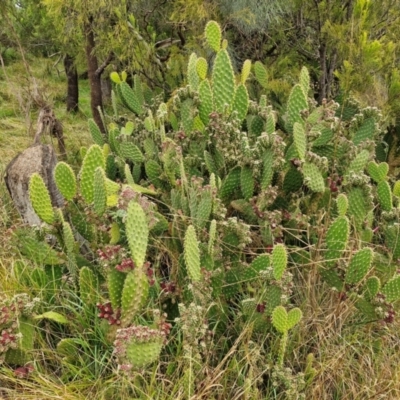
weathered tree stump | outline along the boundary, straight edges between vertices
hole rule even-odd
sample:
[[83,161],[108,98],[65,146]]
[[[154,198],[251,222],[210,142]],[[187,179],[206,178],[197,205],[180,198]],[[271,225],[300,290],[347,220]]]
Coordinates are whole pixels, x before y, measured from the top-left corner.
[[53,147],[49,145],[40,144],[40,137],[42,133],[50,128],[51,134],[57,121],[52,111],[49,107],[44,107],[39,114],[37,131],[33,145],[15,157],[8,165],[6,169],[5,180],[7,188],[14,203],[24,222],[30,225],[40,225],[41,221],[34,211],[29,198],[29,183],[31,175],[36,172],[40,174],[44,181],[49,191],[53,207],[61,207],[65,201],[58,190],[54,181],[53,172],[57,162],[57,158]]

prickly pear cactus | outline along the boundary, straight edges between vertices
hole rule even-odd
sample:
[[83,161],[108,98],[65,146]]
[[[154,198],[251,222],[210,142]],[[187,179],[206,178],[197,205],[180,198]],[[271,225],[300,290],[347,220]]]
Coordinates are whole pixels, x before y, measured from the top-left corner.
[[29,190],[29,194],[30,200],[35,211],[39,218],[45,222],[49,224],[54,223],[55,219],[54,213],[51,202],[50,195],[42,177],[37,173],[33,173],[30,179]]
[[71,167],[67,163],[63,162],[59,162],[56,166],[54,172],[54,176],[56,185],[60,192],[66,200],[71,201],[75,197],[77,189],[76,177]]
[[132,258],[137,268],[139,268],[143,266],[146,256],[149,232],[149,230],[146,215],[141,206],[134,201],[131,201],[128,206],[126,224],[126,233],[131,253]]
[[192,281],[198,281],[201,279],[200,262],[200,257],[199,246],[196,234],[194,227],[190,225],[187,230],[185,236],[184,246],[184,250],[185,262],[187,270],[189,276]]
[[80,191],[83,197],[87,204],[93,203],[94,189],[94,177],[96,168],[100,167],[105,170],[105,162],[102,150],[99,145],[92,145],[88,150],[83,160],[82,166],[80,172]]

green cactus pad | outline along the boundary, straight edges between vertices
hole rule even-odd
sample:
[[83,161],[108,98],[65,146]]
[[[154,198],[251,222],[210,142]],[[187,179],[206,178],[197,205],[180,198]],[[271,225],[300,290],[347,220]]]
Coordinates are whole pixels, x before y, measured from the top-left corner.
[[[136,95],[137,100],[139,104],[140,110],[142,110],[144,105],[145,101],[141,80],[139,75],[135,75],[133,79],[134,81],[134,91]],[[128,123],[131,122],[130,120]]]
[[107,276],[107,283],[110,301],[113,309],[116,310],[121,307],[121,303],[122,293],[124,286],[124,284],[127,274],[119,271],[113,268],[108,271]]
[[251,60],[247,59],[246,59],[243,64],[241,74],[241,84],[245,84],[248,78],[251,71],[251,64],[252,66]]
[[271,258],[273,269],[273,273],[274,277],[276,280],[280,280],[287,266],[287,252],[286,247],[282,244],[279,244],[275,245],[272,251],[272,258]]
[[181,111],[181,123],[184,131],[187,135],[191,133],[193,129],[194,109],[193,99],[189,98],[185,100],[181,103],[180,113]]
[[328,144],[332,141],[334,134],[333,130],[325,127],[323,127],[320,132],[320,134],[316,140],[314,140],[313,145],[313,147],[319,147],[324,146]]
[[137,369],[141,369],[154,362],[158,360],[160,354],[163,346],[163,340],[160,334],[156,331],[159,335],[155,339],[144,342],[139,342],[133,341],[127,344],[126,349],[126,357],[127,361],[131,364],[133,368]]
[[387,227],[385,231],[385,243],[387,247],[388,247],[392,254],[393,259],[397,259],[400,258],[400,227],[398,223],[397,224],[390,226]]
[[199,115],[203,123],[206,125],[209,123],[209,116],[213,109],[213,96],[211,86],[209,80],[205,80],[200,83],[199,88],[199,98],[200,102],[199,107]]
[[399,180],[395,182],[393,189],[393,195],[397,197],[400,197],[400,180]]
[[396,276],[396,277],[387,282],[384,286],[381,291],[385,296],[386,298],[385,300],[388,302],[392,302],[396,301],[400,299],[400,276]]
[[287,193],[291,193],[295,192],[301,188],[303,184],[303,177],[300,171],[296,168],[292,166],[291,166],[285,175],[282,187],[285,192]]
[[113,82],[117,84],[122,82],[122,81],[118,73],[114,71],[110,73],[110,78]]
[[196,62],[196,69],[197,73],[201,80],[202,80],[206,79],[208,71],[208,64],[205,58],[201,57],[199,57]]
[[286,333],[288,330],[288,314],[286,310],[283,306],[278,306],[273,310],[272,315],[272,323],[274,327],[278,332],[282,333]]
[[300,160],[304,160],[306,151],[307,143],[307,141],[304,126],[302,123],[295,122],[293,126],[293,133],[294,143]]
[[107,202],[106,176],[104,171],[101,167],[97,167],[95,171],[93,185],[94,185],[93,192],[93,196],[94,210],[98,216],[102,216],[106,210]]
[[386,181],[380,181],[377,186],[377,197],[382,209],[385,211],[391,211],[391,210],[393,206],[393,202],[391,189],[389,183]]
[[268,115],[265,126],[265,130],[267,134],[273,134],[275,131],[275,126],[276,122],[273,114],[272,113]]
[[376,120],[372,117],[368,118],[367,118],[355,134],[353,140],[353,144],[357,145],[369,139],[373,139],[375,132],[376,128],[375,126]]
[[143,111],[142,108],[140,101],[135,91],[125,82],[121,82],[121,83],[117,85],[118,91],[123,102],[126,107],[131,111],[137,114],[137,115],[141,115]]
[[239,120],[242,121],[244,120],[247,114],[249,102],[249,97],[246,86],[242,84],[240,84],[236,89],[235,96],[233,104],[232,111],[237,111]]
[[205,150],[204,153],[204,161],[208,171],[211,173],[216,174],[217,172],[217,167],[213,157],[212,156],[209,152]]
[[294,122],[303,123],[303,120],[301,115],[301,111],[308,110],[308,105],[307,98],[301,86],[299,85],[295,85],[292,90],[289,97],[287,109],[287,121],[288,131],[292,131]]
[[123,157],[134,162],[135,163],[140,163],[144,161],[144,157],[141,151],[134,143],[124,141],[120,143],[120,150],[122,157]]
[[80,297],[85,305],[92,305],[96,304],[98,296],[98,280],[91,269],[87,267],[82,267],[79,272],[79,279]]
[[75,244],[74,236],[70,225],[68,222],[63,222],[63,239],[66,251],[66,252],[69,256],[73,254],[74,254],[74,250]]
[[359,283],[363,279],[364,279],[370,269],[373,258],[373,252],[371,248],[363,248],[353,255],[350,261],[345,277],[345,283],[350,284],[355,284]]
[[121,237],[120,230],[118,223],[114,222],[111,224],[110,231],[110,244],[114,245],[118,243]]
[[349,202],[349,206],[347,214],[354,219],[355,225],[359,229],[362,225],[367,216],[369,209],[370,211],[371,205],[366,198],[364,191],[361,187],[352,187],[347,194]]
[[355,159],[351,161],[350,165],[348,169],[348,173],[352,172],[355,173],[361,173],[364,169],[368,161],[370,155],[368,151],[367,150],[363,150],[359,153],[358,153]]
[[270,267],[270,256],[267,254],[262,254],[257,257],[247,268],[245,268],[242,274],[242,280],[245,281],[250,281],[257,278],[258,277],[260,272],[263,271],[268,270],[266,269]]
[[196,66],[197,60],[197,55],[194,53],[192,53],[189,58],[188,64],[187,75],[189,85],[192,91],[197,91],[199,83],[199,75],[198,75]]
[[219,193],[221,200],[225,201],[229,199],[236,189],[240,186],[241,176],[241,170],[240,168],[236,168],[232,170],[231,170],[223,182]]
[[103,155],[102,149],[97,145],[92,145],[87,152],[84,159],[80,172],[80,187],[81,193],[86,203],[89,204],[93,202],[94,190],[93,182],[94,180],[94,174],[97,167],[105,168],[105,161]]
[[321,268],[320,267],[319,272],[324,281],[331,287],[336,289],[336,290],[340,292],[343,291],[343,286],[344,286],[343,282],[339,276],[335,269],[327,269]]
[[75,196],[77,187],[75,174],[70,166],[64,162],[59,162],[56,166],[54,170],[54,178],[58,189],[63,196],[66,200],[71,201]]
[[267,88],[268,86],[268,74],[266,69],[263,64],[259,61],[256,61],[254,64],[254,73],[256,78],[258,82],[263,88]]
[[315,192],[325,192],[325,184],[324,179],[318,166],[312,163],[307,163],[307,162],[303,164],[302,170],[304,177],[304,181],[305,185]]
[[145,261],[148,241],[149,231],[146,214],[145,213],[140,205],[134,201],[131,201],[128,206],[126,221],[126,234],[133,261],[138,268],[142,267]]
[[378,183],[386,179],[387,175],[389,171],[389,165],[385,162],[378,164],[374,161],[370,161],[367,168],[368,173],[374,181]]
[[29,197],[32,204],[34,210],[41,220],[49,224],[55,223],[55,217],[51,202],[50,195],[42,177],[36,172],[31,175],[29,186]]
[[204,228],[205,226],[209,221],[210,216],[211,214],[213,201],[211,192],[208,189],[201,194],[201,199],[198,205],[196,215],[196,226],[200,229]]
[[192,281],[198,281],[201,279],[200,260],[200,256],[199,245],[194,227],[190,225],[187,230],[185,235],[184,246],[184,251],[185,263],[187,270],[189,276]]
[[271,286],[266,286],[265,294],[263,295],[262,299],[265,303],[266,305],[265,312],[264,310],[265,315],[271,316],[273,311],[276,307],[281,305],[282,291],[282,290],[279,286],[273,285],[269,285]]
[[213,251],[214,245],[216,238],[217,229],[217,224],[215,219],[213,219],[210,224],[209,231],[208,251],[208,253],[211,255]]
[[344,193],[340,193],[342,194],[339,194],[336,200],[337,207],[339,216],[343,216],[346,214],[348,207],[348,201],[347,197]]
[[302,311],[298,308],[294,308],[289,311],[287,315],[287,330],[289,330],[293,328],[294,326],[298,324],[302,317]]
[[274,172],[273,165],[275,155],[272,149],[267,149],[264,153],[262,157],[263,165],[263,169],[261,181],[261,189],[264,190],[271,184]]
[[88,122],[89,131],[90,131],[94,143],[102,147],[104,144],[105,143],[103,135],[96,123],[93,119],[89,119]]
[[[128,164],[125,164],[124,169],[124,173],[126,181],[129,184],[134,184],[135,182],[135,181],[132,174],[130,167]],[[134,164],[137,165],[139,164]]]
[[205,29],[205,37],[208,44],[210,48],[217,52],[220,50],[221,44],[222,35],[220,26],[217,22],[213,21],[209,21],[206,26]]
[[325,260],[327,261],[327,265],[331,266],[336,263],[343,253],[346,248],[349,237],[350,229],[349,219],[345,216],[339,216],[331,225],[328,230],[326,236],[326,244],[327,250],[325,254]]
[[255,136],[259,136],[264,132],[265,120],[261,117],[258,114],[251,119],[250,128],[250,130],[251,134]]
[[370,276],[372,277],[368,278],[365,284],[364,296],[367,301],[371,300],[375,298],[378,293],[380,289],[381,285],[379,278],[375,276]]
[[243,196],[246,200],[250,199],[253,195],[255,186],[255,183],[253,175],[253,171],[251,167],[247,166],[243,166],[241,169],[240,182],[241,189]]
[[307,68],[303,66],[300,73],[299,81],[300,85],[304,92],[305,96],[307,96],[310,88],[310,78],[309,73]]
[[136,265],[135,269],[127,273],[124,283],[121,299],[121,325],[124,327],[129,326],[133,322],[133,318],[140,312],[148,297],[149,289],[149,283],[145,272],[142,267],[137,267]]
[[215,110],[222,113],[227,105],[229,109],[233,103],[235,92],[235,80],[230,58],[226,50],[222,50],[217,53],[214,64],[212,75],[212,87]]

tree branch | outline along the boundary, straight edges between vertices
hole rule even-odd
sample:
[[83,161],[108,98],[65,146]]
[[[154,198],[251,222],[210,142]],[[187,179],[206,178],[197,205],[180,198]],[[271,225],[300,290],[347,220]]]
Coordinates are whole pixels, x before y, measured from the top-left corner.
[[106,67],[110,64],[114,57],[114,53],[112,52],[110,52],[108,56],[104,62],[99,66],[95,72],[95,75],[99,77],[104,71]]

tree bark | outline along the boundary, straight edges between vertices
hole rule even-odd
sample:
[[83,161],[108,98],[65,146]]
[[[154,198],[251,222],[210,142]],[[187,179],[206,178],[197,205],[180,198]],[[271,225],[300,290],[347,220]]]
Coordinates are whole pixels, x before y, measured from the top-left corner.
[[95,54],[95,41],[94,34],[92,28],[92,19],[89,19],[89,23],[86,24],[85,29],[86,49],[85,47],[88,70],[88,74],[90,86],[91,102],[91,109],[94,121],[95,121],[101,131],[101,132],[105,133],[105,130],[99,110],[103,110],[103,106],[101,84],[101,74],[97,73],[99,67],[98,62],[97,56]]
[[75,65],[74,60],[70,55],[66,54],[64,58],[64,66],[67,78],[67,97],[66,104],[68,112],[77,112],[78,110],[79,93],[78,76],[77,70]]

